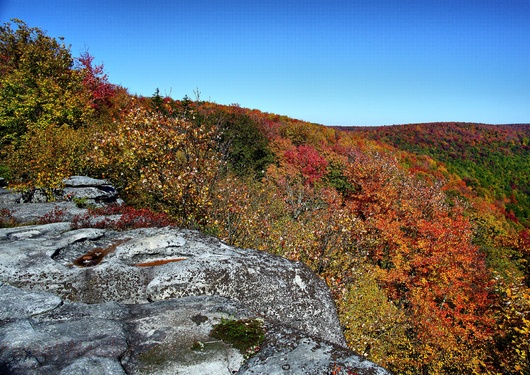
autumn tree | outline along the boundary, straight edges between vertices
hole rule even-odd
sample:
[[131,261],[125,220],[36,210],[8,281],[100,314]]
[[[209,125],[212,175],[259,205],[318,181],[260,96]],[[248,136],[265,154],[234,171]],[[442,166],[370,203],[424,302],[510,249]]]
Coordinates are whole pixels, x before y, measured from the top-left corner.
[[82,83],[89,97],[89,101],[91,108],[100,112],[112,106],[112,99],[116,93],[116,87],[110,83],[108,79],[108,75],[104,72],[104,64],[96,65],[92,64],[95,57],[86,52],[76,59],[77,65],[77,70],[82,74]]
[[413,344],[413,367],[429,373],[464,372],[479,371],[486,354],[475,349],[492,339],[493,320],[491,312],[493,301],[492,277],[486,268],[485,257],[473,243],[473,227],[464,214],[463,208],[460,204],[449,205],[443,192],[438,187],[426,184],[401,170],[396,160],[384,155],[369,155],[357,153],[353,155],[347,174],[351,182],[359,186],[358,192],[352,196],[348,204],[365,223],[364,240],[373,260],[381,271],[379,281],[390,299],[408,314],[412,328],[409,339]]
[[508,374],[524,375],[530,373],[530,289],[521,279],[516,277],[508,282],[506,278],[498,277],[499,282],[497,286],[500,297],[498,308],[498,328],[496,331],[495,344],[490,348],[491,356],[490,364],[492,365],[489,369],[488,374],[497,374],[497,369],[501,368]]
[[38,28],[30,28],[21,20],[15,19],[0,27],[0,143],[2,147],[2,162],[5,170],[4,175],[8,177],[12,187],[38,187],[49,188],[59,186],[63,178],[82,171],[82,157],[89,138],[83,128],[93,120],[95,113],[91,103],[90,91],[84,84],[84,78],[88,77],[85,70],[81,71],[74,68],[74,61],[68,48],[61,42],[49,36]]
[[177,219],[182,225],[194,227],[208,222],[212,187],[218,176],[221,160],[215,149],[215,128],[199,126],[186,120],[177,119],[150,112],[144,108],[137,107],[129,113],[125,119],[117,124],[115,129],[97,134],[93,138],[93,148],[90,153],[89,158],[94,172],[110,180],[119,187],[127,201],[138,206],[146,206],[158,211],[168,213]]
[[48,36],[40,29],[28,27],[23,21],[14,18],[13,23],[6,23],[0,27],[0,129],[1,142],[4,145],[19,141],[21,136],[30,128],[44,128],[48,126],[59,126],[66,125],[77,127],[85,123],[91,111],[83,91],[81,73],[72,69],[74,61],[68,48],[55,39]]

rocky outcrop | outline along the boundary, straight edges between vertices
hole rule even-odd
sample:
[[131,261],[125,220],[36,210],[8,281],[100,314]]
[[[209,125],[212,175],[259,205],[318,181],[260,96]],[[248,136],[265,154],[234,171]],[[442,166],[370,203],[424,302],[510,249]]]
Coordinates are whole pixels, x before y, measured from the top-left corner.
[[[143,303],[195,295],[218,295],[238,301],[265,317],[283,322],[337,344],[345,345],[338,323],[333,303],[326,285],[301,263],[296,263],[262,252],[232,248],[215,239],[204,236],[197,232],[170,228],[144,228],[122,232],[89,228],[71,230],[68,222],[0,229],[0,272],[3,282],[33,290],[49,291],[63,299],[93,304],[110,302]],[[102,260],[94,265],[94,259],[103,255]]]
[[[304,265],[262,252],[234,248],[197,232],[175,228],[146,228],[119,232],[108,229],[83,228],[72,230],[70,222],[0,228],[0,373],[17,374],[320,374],[330,373],[335,367],[336,373],[387,374],[385,370],[347,350],[328,287]],[[260,319],[264,320],[265,340],[253,357],[246,361],[241,353],[227,344],[209,336],[212,328],[223,319]],[[66,213],[81,210],[72,202],[63,202]]]
[[83,176],[73,176],[63,181],[64,187],[62,191],[62,195],[64,199],[77,199],[82,201],[86,204],[111,203],[121,202],[118,197],[117,191],[107,180],[95,179]]
[[[62,181],[63,185],[63,189],[55,189],[52,191],[47,191],[37,188],[28,190],[23,192],[16,193],[3,189],[0,193],[0,204],[15,203],[45,203],[51,201],[55,202],[68,201],[72,201],[86,205],[94,205],[114,203],[123,203],[119,197],[116,188],[110,184],[107,180],[101,179],[96,179],[84,176],[72,176]],[[4,187],[8,184],[2,179],[0,179],[0,187]]]

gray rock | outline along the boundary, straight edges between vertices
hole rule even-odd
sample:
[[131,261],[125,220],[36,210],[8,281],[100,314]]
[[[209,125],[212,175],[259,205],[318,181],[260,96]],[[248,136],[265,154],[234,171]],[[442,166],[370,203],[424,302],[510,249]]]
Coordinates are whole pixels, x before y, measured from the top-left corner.
[[312,337],[291,327],[276,325],[267,325],[267,338],[261,350],[240,368],[238,374],[251,375],[296,375],[300,374],[309,375],[332,374],[342,374],[377,375],[389,375],[388,371],[342,347]]
[[85,209],[78,208],[74,202],[62,201],[60,202],[34,203],[17,204],[9,203],[0,203],[0,209],[8,209],[12,217],[20,223],[35,223],[44,217],[48,217],[52,221],[71,221],[76,216],[81,216],[88,211]]
[[[71,229],[71,222],[57,222],[59,223],[54,223],[39,225],[31,225],[7,228],[0,228],[0,239],[8,241],[14,241],[26,239],[37,238],[40,242],[42,239],[56,236],[68,231]],[[23,244],[23,242],[15,244],[17,246]]]
[[[262,252],[235,248],[198,232],[173,228],[147,228],[119,232],[111,230],[87,228],[72,230],[69,221],[50,224],[0,229],[0,373],[19,374],[226,374],[324,374],[333,371],[334,366],[361,374],[387,374],[386,371],[346,349],[335,307],[328,288],[307,266]],[[221,318],[265,320],[266,340],[256,355],[247,362],[237,349],[208,335]],[[38,204],[24,204],[19,206],[34,207]]]
[[117,191],[107,180],[95,179],[84,176],[73,176],[62,181],[65,187],[62,193],[63,198],[69,200],[76,200],[85,204],[92,205],[103,203],[114,203],[118,202],[118,195]]
[[256,354],[247,361],[241,353],[226,343],[210,336],[213,327],[223,319],[257,319],[257,315],[235,301],[216,296],[194,296],[145,304],[125,305],[117,303],[91,304],[65,302],[55,305],[56,297],[49,293],[33,293],[2,285],[1,304],[11,306],[7,303],[16,295],[27,299],[30,294],[34,295],[33,303],[40,299],[53,302],[46,311],[37,310],[17,315],[18,307],[7,307],[12,313],[11,317],[0,324],[0,368],[11,374],[203,374],[325,374],[340,368],[345,373],[384,375],[388,372],[342,347],[310,336],[303,332],[276,322],[266,322],[265,327],[265,342]]
[[[128,321],[127,330],[130,346],[122,361],[124,367],[127,373],[166,374],[210,374],[228,375],[237,372],[245,360],[243,355],[228,344],[209,336],[214,324],[220,323],[221,318],[230,318],[234,319],[251,318],[256,317],[239,304],[220,297],[197,296],[146,304],[130,305],[131,317]],[[195,347],[200,342],[200,347]]]
[[58,375],[127,375],[119,362],[115,359],[92,357],[82,357],[71,364],[62,370]]
[[26,318],[35,315],[41,314],[55,309],[62,304],[61,299],[56,296],[49,293],[23,291],[8,285],[0,283],[0,292],[2,303],[0,306],[0,321],[7,321],[11,319],[17,319]]
[[20,318],[2,325],[0,329],[0,364],[9,368],[12,374],[57,374],[63,368],[82,357],[96,357],[117,358],[128,348],[122,322],[108,319],[91,316],[87,313],[83,317],[64,319],[35,319],[43,315],[36,315],[25,318]]
[[69,187],[90,187],[107,186],[111,185],[107,180],[101,179],[96,179],[85,176],[72,176],[63,180],[64,186]]
[[[66,223],[3,229],[0,230],[0,255],[0,268],[3,282],[36,290],[51,291],[69,300],[93,303],[116,301],[127,303],[136,303],[197,295],[218,295],[237,300],[267,318],[281,321],[314,335],[341,345],[345,345],[333,302],[327,287],[307,266],[262,252],[232,248],[215,239],[206,237],[197,232],[168,228],[151,228],[120,232],[91,229],[70,231]],[[104,253],[115,246],[115,251],[111,252],[95,267],[80,268],[73,265],[74,260],[97,248]]]
[[20,199],[18,203],[44,203],[48,201],[48,195],[44,189],[36,188],[23,192]]
[[21,198],[22,198],[22,194],[21,193],[10,190],[3,187],[0,187],[0,205],[11,205],[19,203]]

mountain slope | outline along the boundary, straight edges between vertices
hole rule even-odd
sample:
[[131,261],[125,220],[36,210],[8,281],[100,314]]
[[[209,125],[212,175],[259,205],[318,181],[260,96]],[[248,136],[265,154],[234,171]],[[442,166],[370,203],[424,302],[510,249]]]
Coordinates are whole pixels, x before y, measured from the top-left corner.
[[457,174],[480,196],[484,197],[505,210],[508,217],[515,221],[519,221],[526,227],[530,226],[530,124],[493,125],[469,123],[452,123],[433,123],[400,125],[376,127],[341,127],[340,129],[361,134],[369,138],[390,144],[397,148],[418,154],[424,154],[446,164],[449,171]]

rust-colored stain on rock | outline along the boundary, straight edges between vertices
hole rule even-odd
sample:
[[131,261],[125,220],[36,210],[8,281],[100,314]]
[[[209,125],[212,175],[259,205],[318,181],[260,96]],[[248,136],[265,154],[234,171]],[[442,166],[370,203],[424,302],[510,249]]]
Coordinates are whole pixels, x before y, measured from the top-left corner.
[[145,267],[158,266],[166,264],[172,262],[176,262],[185,260],[188,258],[172,258],[170,259],[163,259],[155,260],[147,262],[139,263],[135,264],[135,266],[140,267]]
[[106,255],[114,251],[119,245],[125,243],[131,239],[124,239],[117,242],[111,245],[106,248],[102,248],[98,247],[90,251],[78,258],[73,261],[73,264],[80,267],[92,267],[98,265]]

